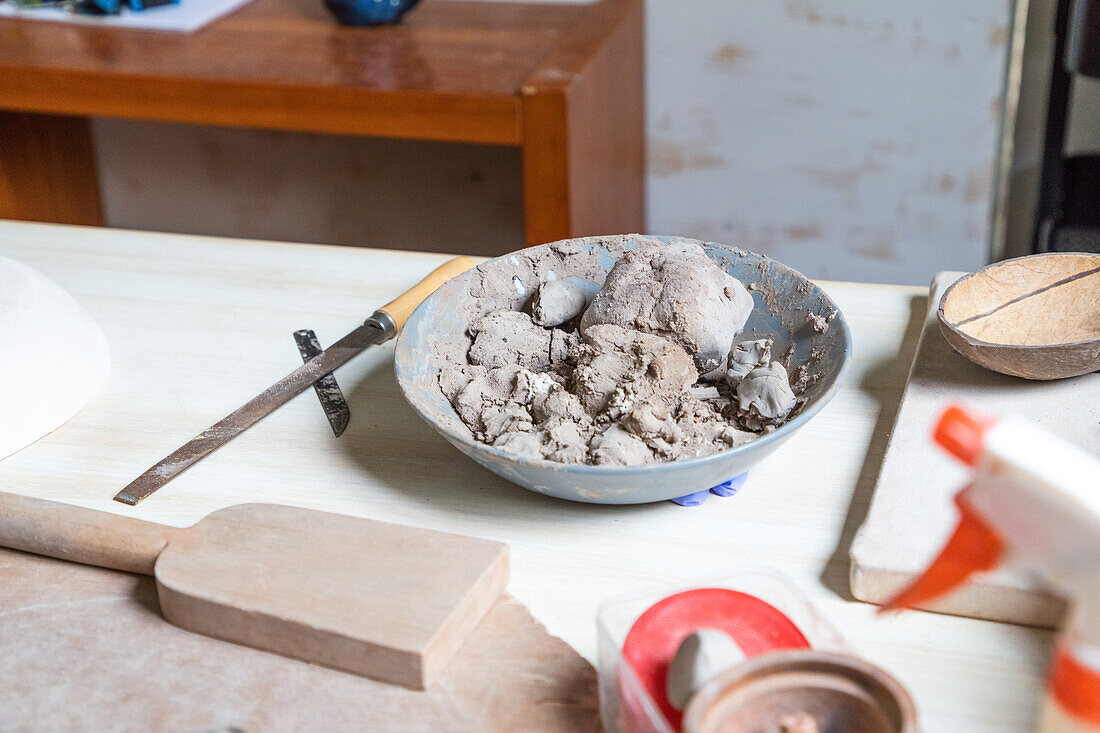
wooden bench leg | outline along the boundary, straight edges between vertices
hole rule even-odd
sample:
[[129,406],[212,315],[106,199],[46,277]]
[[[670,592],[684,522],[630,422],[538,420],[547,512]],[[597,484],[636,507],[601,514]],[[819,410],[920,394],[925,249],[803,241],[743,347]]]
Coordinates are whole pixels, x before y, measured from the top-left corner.
[[0,112],[0,218],[69,224],[102,225],[103,219],[89,122],[88,118],[9,112]]
[[525,194],[526,237],[528,246],[575,236],[645,232],[644,58],[643,13],[640,2],[604,2],[607,9],[603,23],[593,23],[591,42],[560,57],[549,59],[529,77],[522,91],[523,170]]

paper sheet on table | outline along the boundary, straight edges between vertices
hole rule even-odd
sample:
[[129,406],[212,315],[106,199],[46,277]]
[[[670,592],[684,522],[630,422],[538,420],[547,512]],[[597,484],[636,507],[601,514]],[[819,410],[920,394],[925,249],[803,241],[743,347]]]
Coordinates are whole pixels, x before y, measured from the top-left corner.
[[134,13],[124,6],[119,16],[98,16],[70,13],[62,7],[38,8],[22,8],[9,0],[4,0],[0,5],[0,18],[8,17],[22,19],[56,21],[103,26],[179,32],[192,32],[245,4],[250,0],[183,0],[178,4],[155,7]]

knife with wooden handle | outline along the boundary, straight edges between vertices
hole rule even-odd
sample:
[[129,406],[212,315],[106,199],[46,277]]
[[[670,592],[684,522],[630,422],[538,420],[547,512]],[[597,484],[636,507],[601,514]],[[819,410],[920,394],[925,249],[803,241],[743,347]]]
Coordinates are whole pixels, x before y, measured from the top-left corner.
[[371,345],[382,343],[392,338],[399,332],[418,305],[443,283],[476,265],[476,260],[469,257],[456,257],[439,266],[412,288],[394,300],[380,308],[359,327],[222,419],[146,471],[116,495],[114,500],[130,505],[135,505],[202,458],[236,437],[260,420]]

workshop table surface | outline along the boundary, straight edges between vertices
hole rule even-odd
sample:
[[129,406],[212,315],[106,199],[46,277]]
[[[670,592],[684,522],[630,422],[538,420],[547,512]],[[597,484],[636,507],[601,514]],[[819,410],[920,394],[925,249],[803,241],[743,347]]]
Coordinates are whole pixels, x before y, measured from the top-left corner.
[[916,697],[924,730],[1029,731],[1038,704],[1051,632],[917,611],[879,618],[874,607],[852,600],[847,586],[848,547],[867,507],[926,309],[925,288],[834,282],[820,283],[842,309],[854,336],[853,361],[834,400],[795,436],[751,471],[747,484],[734,498],[711,497],[702,507],[684,508],[668,502],[635,506],[586,505],[555,500],[514,486],[468,460],[416,416],[400,394],[392,370],[393,342],[372,348],[336,373],[350,404],[351,422],[343,436],[335,440],[314,394],[305,393],[170,483],[135,509],[110,500],[114,493],[150,465],[300,363],[292,331],[311,327],[326,346],[441,262],[442,255],[19,223],[0,221],[0,254],[30,265],[65,287],[104,327],[112,348],[113,372],[106,389],[69,424],[0,463],[0,488],[183,527],[226,505],[258,501],[290,504],[505,541],[511,547],[511,590],[553,632],[595,663],[597,607],[610,596],[713,577],[746,565],[771,567],[789,577],[859,653],[898,676]]

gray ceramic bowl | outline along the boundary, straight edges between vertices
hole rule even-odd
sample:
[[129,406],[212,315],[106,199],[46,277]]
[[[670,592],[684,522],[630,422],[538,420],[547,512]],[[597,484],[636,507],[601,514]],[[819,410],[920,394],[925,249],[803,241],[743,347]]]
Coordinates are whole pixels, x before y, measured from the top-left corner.
[[[415,411],[463,453],[503,478],[536,492],[574,501],[613,504],[645,503],[671,499],[707,489],[742,474],[780,446],[821,409],[835,393],[850,356],[851,334],[842,314],[828,295],[799,273],[764,256],[721,244],[698,242],[712,258],[750,289],[757,304],[746,326],[745,337],[773,337],[773,353],[778,359],[793,341],[795,348],[790,371],[805,364],[814,377],[801,395],[794,416],[781,427],[745,444],[705,457],[634,467],[590,466],[519,457],[475,440],[459,419],[438,386],[436,368],[425,355],[450,345],[456,347],[464,340],[468,322],[459,314],[478,275],[471,270],[449,281],[424,300],[406,324],[396,344],[395,371],[402,392]],[[609,238],[593,237],[575,240],[594,253],[605,275],[620,254],[608,249]],[[476,268],[512,268],[516,258],[531,257],[550,245],[541,245],[490,260]],[[807,317],[808,311],[824,317],[834,310],[837,314],[823,334],[814,330]],[[678,238],[656,237],[669,242]]]

